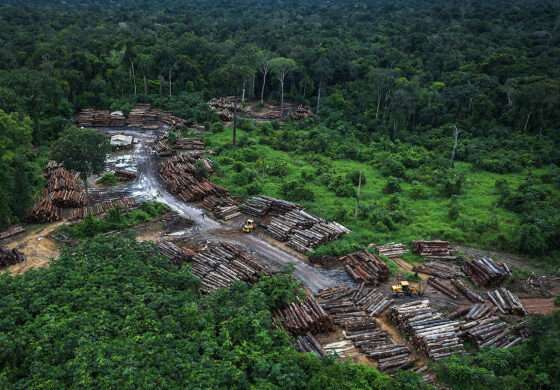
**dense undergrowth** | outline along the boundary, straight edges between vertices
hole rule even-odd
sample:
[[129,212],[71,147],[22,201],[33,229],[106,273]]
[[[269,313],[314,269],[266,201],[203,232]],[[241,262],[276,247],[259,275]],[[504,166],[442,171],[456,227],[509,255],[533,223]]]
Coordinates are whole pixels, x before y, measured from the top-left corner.
[[[246,122],[239,134],[239,143],[235,147],[231,145],[231,129],[215,131],[207,136],[208,144],[217,151],[218,174],[213,178],[228,188],[236,195],[244,197],[261,193],[297,201],[322,217],[336,220],[350,227],[354,232],[343,239],[319,248],[315,254],[341,254],[373,242],[402,241],[406,242],[416,239],[442,238],[479,247],[490,247],[512,252],[520,251],[532,255],[553,258],[557,249],[560,224],[555,212],[559,201],[560,171],[555,167],[525,168],[517,172],[499,173],[486,171],[469,162],[455,162],[452,168],[449,159],[451,146],[443,136],[439,140],[439,145],[448,145],[442,150],[429,149],[419,143],[394,142],[382,137],[367,143],[359,143],[316,125],[300,126],[293,124],[275,128],[269,124],[254,126]],[[463,149],[470,148],[476,153],[476,143],[463,140]]]
[[63,388],[178,389],[424,389],[415,375],[403,374],[394,380],[370,367],[296,352],[288,335],[272,324],[271,311],[294,298],[298,291],[297,283],[288,275],[266,277],[252,287],[240,283],[207,296],[199,295],[197,279],[190,273],[188,266],[178,267],[161,257],[152,245],[118,237],[104,237],[100,236],[68,249],[46,269],[28,271],[24,275],[13,277],[7,274],[0,276],[0,288],[3,298],[0,304],[0,388],[29,389]]

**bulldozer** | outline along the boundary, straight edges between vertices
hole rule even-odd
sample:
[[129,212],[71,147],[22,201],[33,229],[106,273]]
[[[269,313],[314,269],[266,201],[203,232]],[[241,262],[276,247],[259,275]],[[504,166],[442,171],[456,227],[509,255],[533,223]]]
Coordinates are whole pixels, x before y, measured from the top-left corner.
[[395,297],[406,296],[423,296],[423,289],[421,284],[414,284],[404,280],[400,280],[397,284],[391,286],[392,292]]
[[253,232],[256,228],[256,225],[254,220],[252,219],[247,219],[245,223],[242,228],[242,231],[245,233],[249,233]]

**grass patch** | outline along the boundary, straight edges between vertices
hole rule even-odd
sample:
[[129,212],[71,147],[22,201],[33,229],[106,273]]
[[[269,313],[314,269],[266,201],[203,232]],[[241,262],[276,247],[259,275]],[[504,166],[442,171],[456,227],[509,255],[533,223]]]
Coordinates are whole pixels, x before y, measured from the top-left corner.
[[62,226],[59,230],[59,234],[75,240],[91,238],[97,235],[115,231],[119,231],[127,229],[139,224],[147,222],[156,218],[168,212],[169,208],[164,204],[157,202],[148,202],[141,204],[139,208],[130,211],[124,212],[117,208],[111,209],[103,218],[95,217],[90,215],[80,222],[75,224]]
[[[231,129],[205,135],[207,144],[217,152],[214,158],[219,166],[218,173],[212,180],[229,189],[233,194],[242,198],[255,194],[263,194],[279,198],[290,199],[285,183],[297,183],[297,190],[305,189],[306,195],[299,203],[311,212],[327,219],[342,223],[351,229],[352,233],[333,243],[326,244],[316,250],[315,255],[340,255],[359,249],[372,242],[381,244],[392,241],[408,243],[418,239],[445,239],[478,247],[510,249],[515,246],[517,230],[520,224],[519,215],[497,206],[499,197],[495,187],[496,180],[504,180],[512,186],[517,186],[525,179],[526,173],[499,174],[477,170],[471,164],[458,162],[454,172],[458,175],[464,175],[464,184],[461,192],[452,198],[442,195],[441,189],[429,180],[436,180],[438,174],[423,166],[406,170],[406,179],[399,179],[399,192],[389,194],[384,191],[389,178],[381,167],[387,153],[383,150],[371,149],[366,162],[346,159],[329,159],[314,153],[291,152],[288,148],[276,149],[269,145],[270,128],[266,135],[259,128],[248,131],[238,130],[239,144],[235,147],[231,146]],[[360,189],[359,208],[355,180],[356,172],[362,172],[365,184]],[[414,263],[421,259],[406,254],[405,259]],[[537,174],[544,173],[544,169],[532,171]],[[449,213],[452,202],[455,212]],[[276,130],[280,135],[282,130]]]
[[96,182],[96,183],[101,185],[108,186],[113,186],[117,184],[119,180],[118,179],[114,173],[115,172],[105,172]]

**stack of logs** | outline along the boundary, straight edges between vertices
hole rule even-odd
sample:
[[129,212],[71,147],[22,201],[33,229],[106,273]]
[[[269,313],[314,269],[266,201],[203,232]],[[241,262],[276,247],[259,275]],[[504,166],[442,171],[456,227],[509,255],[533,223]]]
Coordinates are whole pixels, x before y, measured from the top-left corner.
[[130,112],[128,118],[128,127],[147,129],[157,129],[163,126],[160,120],[161,111],[157,110],[152,110],[150,104],[137,104]]
[[304,299],[297,298],[296,302],[292,302],[285,307],[274,312],[274,319],[276,323],[283,326],[286,330],[295,335],[302,335],[309,332],[314,334],[331,331],[333,328],[332,320],[311,294]]
[[367,288],[363,282],[358,288],[342,287],[338,287],[328,288],[320,291],[317,296],[321,305],[333,318],[334,324],[343,325],[365,315],[375,317],[380,315],[393,303],[393,299],[387,298],[383,293],[376,289]]
[[456,289],[462,294],[470,301],[474,303],[480,303],[484,302],[484,300],[479,294],[475,292],[467,286],[466,286],[462,280],[458,279],[452,279],[451,282]]
[[497,347],[508,348],[521,342],[525,336],[521,335],[514,335],[515,329],[494,315],[497,308],[487,303],[479,303],[468,307],[459,309],[450,315],[450,318],[456,318],[463,317],[464,322],[460,327],[461,331],[460,336],[473,342],[478,348],[491,347]]
[[191,261],[196,254],[197,253],[187,248],[182,248],[170,241],[163,240],[157,243],[157,247],[160,253],[161,254],[166,257],[174,264],[178,265],[182,264],[187,261]]
[[346,323],[344,334],[346,339],[351,340],[355,347],[367,356],[377,361],[378,368],[383,371],[394,370],[412,365],[410,349],[405,345],[395,343],[387,332],[379,328],[374,320],[370,317],[365,316],[360,319],[355,321]]
[[499,289],[492,291],[487,292],[487,296],[498,309],[501,313],[506,314],[506,313],[515,314],[523,316],[528,314],[528,313],[521,302],[518,297],[505,288],[499,288]]
[[242,281],[252,283],[256,282],[261,275],[268,273],[264,267],[257,263],[255,259],[238,246],[224,242],[218,243],[210,243],[206,248],[195,255],[192,259],[192,273],[201,280],[201,291],[208,293],[221,288],[227,288],[237,281]]
[[310,352],[315,354],[320,357],[326,356],[326,352],[321,345],[309,331],[304,335],[296,337],[296,348],[301,352]]
[[59,164],[55,162],[49,162],[45,171],[45,175],[47,180],[47,184],[42,197],[35,205],[32,210],[29,218],[33,221],[42,223],[59,221],[63,217],[62,208],[80,208],[86,206],[86,194],[80,183],[77,173],[73,173],[65,169]]
[[94,216],[98,216],[106,213],[110,210],[116,208],[123,210],[129,210],[135,208],[137,204],[134,198],[128,198],[126,197],[124,198],[108,200],[98,203],[92,205],[87,207],[72,209],[68,217],[69,220],[73,220],[82,219],[90,215]]
[[398,258],[407,253],[408,253],[408,250],[404,244],[400,243],[390,243],[382,245],[375,246],[375,247],[380,255],[393,259]]
[[239,208],[236,201],[232,198],[228,196],[219,196],[211,195],[204,198],[202,202],[201,206],[207,210],[212,211],[214,215],[218,218],[222,220],[229,220],[241,215]]
[[280,241],[287,241],[289,246],[302,253],[312,252],[315,247],[323,243],[336,239],[342,235],[351,232],[347,228],[335,222],[327,222],[300,209],[294,209],[284,214],[273,217],[266,229],[274,238]]
[[458,333],[460,322],[447,319],[439,312],[431,308],[428,300],[420,300],[392,307],[390,313],[392,320],[402,332],[408,334],[412,339],[412,343],[420,350],[426,353],[428,357],[434,360],[438,360],[454,354],[464,352],[464,348]]
[[345,269],[354,280],[358,282],[363,282],[368,284],[377,285],[389,279],[389,269],[385,263],[380,258],[373,254],[366,251],[359,251],[342,257],[339,260],[344,264]]
[[451,260],[455,260],[457,258],[453,254],[453,252],[450,247],[449,242],[445,241],[436,240],[430,241],[418,240],[413,242],[413,248],[415,253],[421,256],[431,259]]
[[26,230],[23,226],[19,225],[14,225],[5,230],[1,232],[0,233],[0,241],[4,240],[22,233]]
[[464,265],[464,271],[471,279],[474,283],[480,286],[498,286],[511,275],[511,271],[506,263],[497,263],[492,259],[488,257],[482,257],[482,258],[467,262]]
[[333,318],[334,323],[344,328],[345,338],[352,341],[353,345],[371,358],[377,360],[380,370],[390,370],[407,366],[411,363],[410,356],[410,351],[406,346],[395,344],[386,332],[378,328],[376,323],[372,316],[378,316],[393,303],[392,299],[387,299],[381,292],[375,289],[368,289],[363,282],[357,289],[346,287],[338,287],[325,289],[319,292],[317,296],[321,305]]
[[196,164],[200,162],[205,165],[207,170],[211,171],[212,167],[211,163],[205,159],[201,159],[188,155],[180,155],[161,162],[160,167],[160,174],[169,191],[177,196],[186,202],[201,201],[206,197],[211,195],[219,197],[229,197],[228,192],[224,189],[214,184],[203,177],[199,177],[195,174],[197,173]]
[[91,108],[87,108],[80,111],[76,119],[78,126],[83,127],[126,127],[124,126],[146,129],[158,129],[166,125],[172,127],[184,127],[186,124],[184,119],[175,116],[170,113],[162,111],[158,109],[154,109],[148,104],[138,104],[130,113],[127,120],[122,111],[117,111],[111,112],[107,110],[98,110]]
[[262,196],[254,196],[247,199],[240,207],[242,212],[249,215],[257,217],[262,217],[268,214],[279,215],[285,214],[295,209],[300,209],[301,207],[293,203],[283,200],[261,195]]
[[413,271],[445,279],[452,279],[461,276],[461,272],[459,268],[452,264],[445,263],[438,261],[430,261],[414,266]]
[[25,261],[25,256],[21,252],[16,249],[6,249],[0,247],[0,268],[2,268],[16,264]]
[[77,122],[78,126],[83,127],[126,127],[126,118],[122,111],[117,111],[111,112],[107,110],[97,110],[90,108],[85,109],[81,110],[77,117]]
[[208,105],[212,111],[213,111],[219,116],[221,120],[225,121],[229,121],[233,120],[233,113],[235,109],[235,104],[237,104],[238,98],[233,96],[228,97],[220,97],[211,99],[208,103]]
[[430,277],[427,282],[430,286],[451,298],[451,299],[456,300],[459,298],[457,292],[452,285],[448,284],[449,283],[443,280],[434,277]]
[[306,119],[313,116],[314,115],[310,108],[299,104],[295,111],[291,113],[291,118],[295,120],[301,120]]
[[176,151],[197,152],[202,152],[205,148],[205,144],[203,140],[196,138],[179,138],[174,142],[169,141],[168,137],[163,137],[158,140],[155,145],[154,149],[159,156],[162,157],[172,156]]

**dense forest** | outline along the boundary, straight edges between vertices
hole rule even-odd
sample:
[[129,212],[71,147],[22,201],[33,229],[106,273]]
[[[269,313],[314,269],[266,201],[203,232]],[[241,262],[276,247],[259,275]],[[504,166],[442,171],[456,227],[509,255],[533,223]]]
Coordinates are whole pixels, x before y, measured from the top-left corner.
[[[27,220],[29,210],[44,188],[43,168],[53,155],[64,155],[63,135],[72,134],[76,112],[89,107],[129,112],[137,103],[149,103],[204,127],[203,139],[213,151],[213,181],[224,186],[237,198],[265,194],[296,202],[318,215],[345,224],[353,233],[315,250],[314,257],[346,254],[374,243],[438,237],[463,245],[515,253],[556,274],[560,267],[560,4],[554,0],[365,0],[361,1],[217,0],[65,0],[0,0],[0,229]],[[252,287],[241,283],[212,295],[203,295],[188,266],[176,266],[157,254],[153,246],[124,236],[108,239],[101,235],[132,226],[168,211],[150,203],[117,224],[91,219],[64,232],[76,240],[48,269],[28,272],[21,277],[0,276],[0,314],[0,382],[2,388],[163,388],[416,389],[429,388],[412,372],[386,376],[372,367],[296,352],[288,335],[273,325],[270,313],[302,292],[298,283],[287,273],[263,279]],[[558,389],[559,314],[530,321],[531,340],[508,350],[488,349],[431,365],[441,383],[454,389]],[[240,118],[234,125],[222,122],[206,103],[218,96],[236,96],[244,101],[303,104],[316,114],[304,121],[256,122]]]

